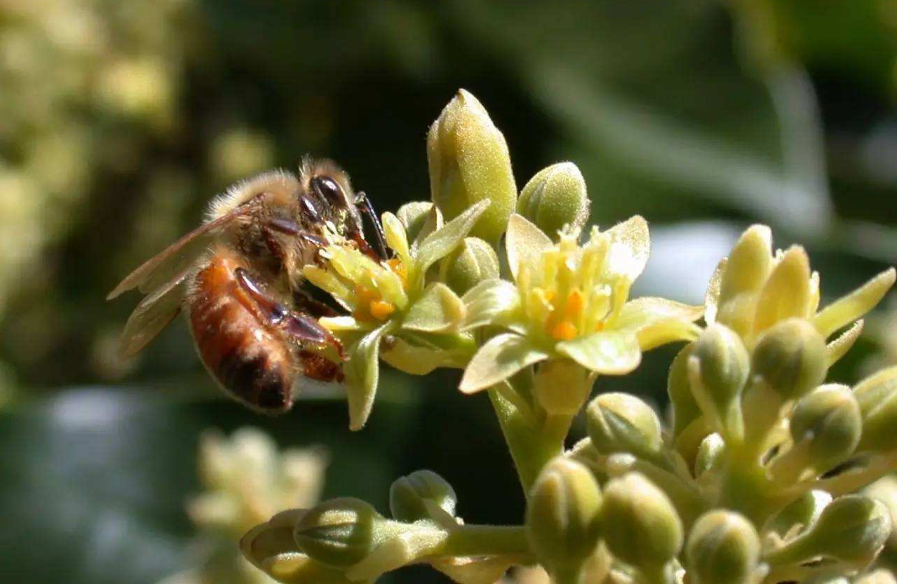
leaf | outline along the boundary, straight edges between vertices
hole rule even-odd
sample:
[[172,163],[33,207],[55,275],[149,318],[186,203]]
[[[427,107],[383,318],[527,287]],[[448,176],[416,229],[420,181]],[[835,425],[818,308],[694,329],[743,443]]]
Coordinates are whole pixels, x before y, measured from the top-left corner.
[[520,296],[518,288],[512,283],[499,279],[490,279],[482,282],[471,289],[461,298],[466,310],[466,319],[462,328],[466,330],[484,326],[488,324],[502,324],[501,318],[509,314],[520,306]]
[[528,366],[547,358],[548,354],[533,348],[525,338],[517,334],[505,333],[492,338],[481,348],[468,365],[461,382],[459,388],[463,393],[472,393],[480,391],[506,379]]
[[633,371],[641,361],[641,353],[635,333],[631,332],[607,331],[585,337],[563,342],[557,344],[557,350],[587,369],[597,373],[615,375],[621,375]]
[[635,216],[614,226],[605,233],[611,239],[611,244],[607,264],[607,271],[615,275],[624,276],[632,282],[643,272],[648,260],[650,252],[650,236],[647,222],[642,216]]
[[814,317],[813,321],[814,325],[826,338],[842,326],[861,317],[876,306],[895,282],[895,269],[891,268],[874,277],[862,286],[827,306]]
[[538,227],[519,214],[512,214],[509,221],[506,236],[506,244],[508,260],[512,275],[516,279],[519,268],[521,264],[531,267],[535,266],[544,251],[552,247],[554,243]]
[[827,365],[830,367],[844,356],[850,349],[856,341],[862,332],[864,324],[864,320],[858,320],[848,329],[834,340],[827,344]]
[[377,389],[379,377],[379,348],[382,337],[386,331],[394,326],[389,322],[364,336],[350,351],[349,358],[344,367],[346,382],[347,398],[349,407],[350,423],[349,428],[354,431],[360,430],[366,422],[371,412]]
[[489,201],[482,201],[473,205],[460,215],[423,239],[418,250],[416,260],[418,270],[422,276],[432,264],[449,254],[457,248],[473,227],[477,220],[489,206]]
[[408,310],[402,322],[403,329],[425,332],[439,332],[449,330],[458,325],[463,321],[465,314],[465,308],[461,299],[445,284],[436,282],[430,285],[421,297]]

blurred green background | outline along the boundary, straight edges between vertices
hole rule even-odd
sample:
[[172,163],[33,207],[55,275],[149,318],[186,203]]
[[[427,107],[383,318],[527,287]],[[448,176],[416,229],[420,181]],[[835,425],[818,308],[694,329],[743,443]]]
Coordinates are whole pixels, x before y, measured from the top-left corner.
[[[329,156],[342,163],[382,211],[429,197],[424,132],[460,86],[481,99],[509,143],[518,188],[543,166],[568,159],[580,166],[590,188],[593,221],[605,227],[638,212],[651,221],[654,254],[636,290],[698,304],[715,264],[751,222],[771,224],[779,247],[798,241],[808,246],[826,301],[845,293],[897,258],[897,0],[594,0],[545,2],[365,0],[0,0],[0,581],[154,582],[196,564],[195,531],[184,505],[200,488],[195,457],[200,431],[256,425],[285,446],[326,445],[331,455],[324,496],[354,495],[385,509],[390,480],[423,466],[436,470],[456,486],[461,517],[474,522],[515,523],[522,519],[523,498],[486,397],[462,398],[455,390],[458,374],[445,371],[420,380],[386,371],[372,419],[361,433],[348,433],[345,402],[311,393],[282,419],[261,418],[224,399],[202,370],[183,320],[177,322],[134,361],[116,358],[116,340],[137,296],[105,303],[105,294],[135,266],[198,224],[205,202],[236,180],[272,167],[295,168],[302,155]],[[666,370],[675,348],[653,352],[634,376],[598,380],[600,390],[627,390],[663,403]],[[874,362],[897,361],[882,328],[871,332],[832,376],[850,382]],[[440,581],[435,572],[412,568],[391,579]]]

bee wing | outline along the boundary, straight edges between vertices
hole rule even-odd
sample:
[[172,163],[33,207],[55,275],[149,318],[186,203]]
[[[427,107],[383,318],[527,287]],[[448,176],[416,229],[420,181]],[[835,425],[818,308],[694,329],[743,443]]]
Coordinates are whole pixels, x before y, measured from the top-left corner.
[[209,245],[213,243],[228,224],[250,212],[249,202],[216,219],[206,223],[189,233],[143,264],[126,277],[106,298],[110,300],[131,289],[138,288],[144,293],[153,293],[160,287],[167,284],[187,270],[194,260],[205,253]]
[[189,268],[144,298],[131,314],[125,326],[119,346],[119,353],[123,358],[136,354],[161,332],[178,315],[185,292],[187,277],[189,273]]

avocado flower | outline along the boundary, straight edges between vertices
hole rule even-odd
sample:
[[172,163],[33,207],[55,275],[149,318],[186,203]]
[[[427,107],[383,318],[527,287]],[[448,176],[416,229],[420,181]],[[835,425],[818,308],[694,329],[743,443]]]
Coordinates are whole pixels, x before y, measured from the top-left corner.
[[329,235],[329,244],[321,250],[322,264],[305,266],[302,272],[308,281],[330,294],[349,314],[342,316],[320,318],[321,324],[340,338],[347,349],[348,361],[344,364],[351,430],[360,430],[371,412],[379,378],[379,358],[408,373],[424,374],[438,367],[461,367],[472,354],[474,342],[472,336],[458,332],[466,314],[462,301],[446,284],[428,279],[428,270],[459,247],[490,203],[483,200],[445,224],[439,211],[432,205],[422,228],[411,242],[408,237],[407,228],[400,219],[404,214],[385,213],[382,217],[385,241],[394,254],[390,260],[376,261],[349,242],[334,235]]
[[593,227],[586,242],[580,246],[576,228],[562,231],[556,244],[537,227],[521,215],[511,216],[506,237],[507,259],[515,283],[497,279],[484,281],[462,297],[468,313],[464,327],[468,330],[486,326],[501,327],[503,331],[487,341],[467,366],[460,387],[462,392],[473,393],[495,385],[531,365],[548,360],[577,364],[591,374],[626,375],[638,366],[643,351],[677,340],[694,340],[701,330],[692,323],[703,314],[703,308],[654,297],[629,299],[630,288],[647,263],[650,245],[647,222],[638,215],[603,232]]

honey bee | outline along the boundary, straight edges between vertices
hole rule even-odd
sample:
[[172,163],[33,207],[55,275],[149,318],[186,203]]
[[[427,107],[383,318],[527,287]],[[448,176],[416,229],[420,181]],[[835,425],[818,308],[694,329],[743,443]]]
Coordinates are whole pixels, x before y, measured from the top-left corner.
[[365,193],[353,193],[348,175],[332,161],[304,160],[298,177],[283,171],[270,172],[237,184],[209,204],[206,222],[133,271],[107,297],[108,301],[135,287],[145,294],[125,325],[119,351],[127,357],[140,351],[184,310],[201,361],[217,384],[233,398],[258,411],[274,415],[288,411],[301,386],[301,376],[325,382],[342,380],[340,342],[316,320],[337,311],[333,306],[316,300],[305,290],[301,267],[320,262],[319,252],[334,236],[343,238],[377,261],[388,257],[381,226]]

